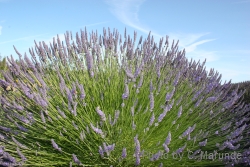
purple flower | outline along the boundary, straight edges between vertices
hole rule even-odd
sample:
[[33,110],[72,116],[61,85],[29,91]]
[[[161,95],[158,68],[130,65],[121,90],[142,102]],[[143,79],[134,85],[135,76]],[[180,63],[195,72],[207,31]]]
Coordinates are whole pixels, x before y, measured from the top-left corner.
[[[166,115],[168,111],[172,108],[172,104],[168,104],[170,105],[166,105],[166,107],[164,109],[163,113],[159,115],[161,116],[158,117],[158,122],[161,122]],[[173,102],[172,101],[172,103],[173,103]]]
[[106,117],[103,111],[100,110],[100,107],[98,107],[97,106],[96,111],[100,117],[102,121],[106,121]]
[[136,155],[136,160],[135,164],[136,166],[140,165],[140,155]]
[[104,136],[104,134],[102,130],[93,126],[92,122],[90,125],[93,131],[97,133],[98,134],[100,134],[103,138]]
[[37,94],[33,97],[35,97],[35,100],[41,107],[46,108],[48,105],[46,101],[46,100],[43,99],[40,95],[41,94]]
[[170,101],[175,91],[175,86],[172,91],[173,92],[167,93],[166,97],[166,101]]
[[71,91],[66,87],[66,91],[68,99],[68,101],[72,104],[73,103],[73,99]]
[[164,143],[163,142],[163,146],[166,153],[169,153],[170,150],[168,146]]
[[141,88],[141,87],[143,83],[143,77],[145,76],[141,75],[140,74],[140,79],[137,87],[138,89]]
[[73,102],[73,108],[72,113],[76,118],[77,114],[77,110],[76,112],[78,102],[77,104],[77,102]]
[[179,71],[174,81],[173,85],[176,86],[178,84],[180,76],[181,73]]
[[57,106],[57,109],[60,115],[64,118],[66,118],[66,116],[64,112],[60,110],[59,106]]
[[7,82],[1,79],[0,80],[0,86],[4,89],[5,89],[9,86],[11,85]]
[[24,127],[15,122],[15,123],[19,130],[24,131],[22,132],[27,132],[29,130]]
[[52,144],[53,148],[61,152],[62,151],[60,147],[57,147],[59,146],[55,143],[54,139],[51,139]]
[[87,67],[91,77],[95,76],[94,75],[93,68],[93,60],[92,56],[91,56],[89,51],[86,51],[86,55]]
[[152,125],[155,119],[155,116],[153,112],[150,120],[149,125],[149,126],[153,126]]
[[164,143],[165,145],[169,145],[171,140],[171,132],[169,132],[167,137]]
[[142,70],[144,66],[144,62],[142,62],[138,68],[137,66],[134,76],[136,78],[140,75],[141,71]]
[[102,147],[100,145],[99,147],[99,153],[103,159],[104,156],[104,151]]
[[138,139],[138,135],[137,134],[134,138],[135,146],[135,155],[139,155],[140,153],[140,143]]
[[80,98],[81,100],[85,99],[86,96],[85,91],[82,84],[78,84],[78,88],[80,89]]
[[191,159],[193,159],[194,158],[196,154],[200,153],[201,149],[196,150],[191,156],[188,157]]
[[126,158],[127,155],[126,148],[123,148],[122,153],[122,159]]
[[128,77],[132,79],[135,78],[134,74],[132,74],[132,73],[129,69],[125,69],[125,72],[127,76]]
[[158,118],[158,122],[160,123],[166,115],[166,112],[164,112],[161,114],[160,115]]
[[194,96],[193,95],[192,101],[196,100],[201,93],[204,89],[204,85],[199,91],[198,90]]
[[159,151],[159,152],[153,155],[150,160],[152,161],[156,161],[157,160],[163,155],[162,151]]
[[123,99],[127,99],[129,95],[129,89],[128,84],[125,84],[125,91],[122,96]]
[[[12,166],[11,163],[16,163],[16,159],[13,157],[7,152],[3,152],[2,157],[4,159],[10,162],[7,163],[8,165],[6,165],[7,167]],[[0,162],[1,164],[1,160]],[[8,163],[9,163],[10,164],[8,164]],[[2,165],[3,165],[3,164],[2,163]]]
[[208,102],[213,102],[217,100],[217,97],[209,97],[205,100]]
[[72,154],[73,161],[77,164],[80,165],[81,163],[75,154]]
[[204,140],[206,141],[200,142],[199,141],[199,146],[206,146],[207,143],[207,139]]
[[196,102],[195,107],[199,107],[199,106],[203,99],[203,97],[202,97]]
[[11,132],[12,129],[10,128],[5,127],[1,126],[0,125],[0,129],[6,132]]
[[[175,154],[179,154],[183,152],[183,151],[186,147],[186,142],[184,146],[180,148],[175,151]],[[174,153],[173,152],[173,154],[174,154]]]

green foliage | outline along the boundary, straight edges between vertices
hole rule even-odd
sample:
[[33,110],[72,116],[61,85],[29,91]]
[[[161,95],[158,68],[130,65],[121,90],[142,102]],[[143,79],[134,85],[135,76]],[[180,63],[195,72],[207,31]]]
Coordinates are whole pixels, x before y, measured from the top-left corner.
[[2,72],[1,74],[2,71],[6,71],[7,69],[6,58],[5,56],[2,60],[2,58],[0,55],[0,78],[2,78]]

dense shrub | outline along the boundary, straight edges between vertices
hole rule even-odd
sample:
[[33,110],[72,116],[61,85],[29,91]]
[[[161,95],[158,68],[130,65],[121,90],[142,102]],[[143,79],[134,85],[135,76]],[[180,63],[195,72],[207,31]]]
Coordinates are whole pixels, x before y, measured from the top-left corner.
[[245,82],[241,82],[239,83],[233,84],[233,88],[237,88],[235,87],[239,86],[239,90],[244,90],[245,92],[243,96],[242,97],[242,98],[245,103],[250,103],[250,81],[243,81]]
[[[0,81],[2,92],[0,99],[2,109],[0,121],[0,153],[2,166],[14,165],[39,166],[74,166],[79,165],[94,166],[187,166],[250,165],[249,125],[245,123],[249,120],[250,106],[239,101],[243,92],[232,88],[231,82],[220,84],[221,75],[213,70],[207,72],[204,67],[205,62],[201,63],[193,61],[188,62],[185,56],[185,51],[178,51],[178,42],[170,45],[167,37],[156,44],[150,34],[146,40],[140,38],[136,46],[136,32],[133,39],[125,33],[124,38],[115,30],[111,32],[104,29],[102,37],[93,32],[89,37],[86,30],[76,34],[76,42],[72,41],[72,36],[68,31],[65,35],[66,47],[57,37],[49,47],[43,42],[36,43],[35,51],[30,48],[31,61],[25,53],[24,57],[15,49],[19,57],[19,65],[12,57],[8,59],[9,63],[7,71],[3,73],[4,79]],[[240,158],[235,158],[226,154],[241,154]]]

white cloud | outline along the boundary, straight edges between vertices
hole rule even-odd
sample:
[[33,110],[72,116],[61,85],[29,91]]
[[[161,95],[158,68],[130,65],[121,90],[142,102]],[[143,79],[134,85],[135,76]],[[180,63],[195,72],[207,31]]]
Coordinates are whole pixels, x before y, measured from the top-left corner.
[[208,40],[202,40],[194,43],[190,45],[185,47],[185,49],[187,53],[192,52],[195,50],[196,50],[197,46],[205,43],[208,42],[215,40],[216,39],[210,39]]
[[[124,1],[116,0],[106,0],[107,3],[111,6],[110,10],[122,23],[138,30],[147,34],[150,32],[150,29],[145,26],[142,26],[139,19],[138,14],[140,7],[143,3],[146,0],[122,0]],[[163,36],[152,31],[152,33],[151,34],[159,38]]]
[[0,34],[1,36],[2,27],[1,25],[0,28]]

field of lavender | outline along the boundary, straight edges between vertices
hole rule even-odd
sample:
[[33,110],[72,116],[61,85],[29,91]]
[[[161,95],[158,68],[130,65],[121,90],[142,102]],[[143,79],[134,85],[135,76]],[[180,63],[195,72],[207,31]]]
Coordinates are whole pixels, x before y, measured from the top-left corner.
[[29,50],[31,60],[26,54],[22,55],[14,48],[20,60],[14,60],[12,56],[1,61],[0,98],[0,167],[7,166],[111,166],[153,166],[250,166],[250,120],[249,81],[234,85],[229,82],[221,83],[221,75],[213,69],[205,71],[205,62],[188,61],[185,55],[185,50],[178,51],[178,42],[169,43],[167,36],[156,43],[150,33],[145,40],[141,36],[136,44],[137,34],[132,37],[125,32],[121,34],[116,30],[112,31],[104,29],[102,35],[92,31],[90,36],[86,29],[76,34],[76,41],[74,41],[70,32],[65,33],[66,45],[57,38],[49,46],[43,42],[35,43],[35,48]]

